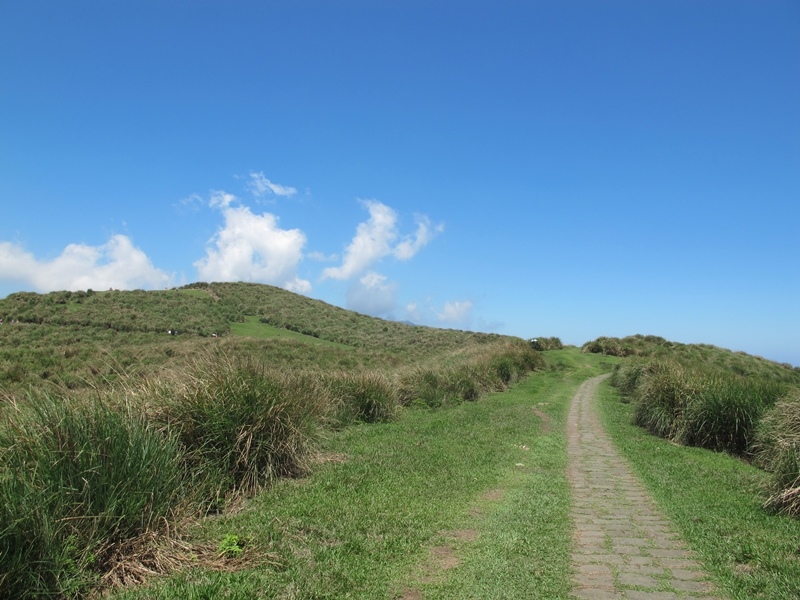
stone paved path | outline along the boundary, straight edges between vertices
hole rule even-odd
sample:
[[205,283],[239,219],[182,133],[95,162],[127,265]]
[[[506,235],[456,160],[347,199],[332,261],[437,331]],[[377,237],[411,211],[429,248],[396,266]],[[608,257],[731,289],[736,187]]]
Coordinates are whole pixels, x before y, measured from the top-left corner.
[[650,600],[697,599],[711,600],[719,598],[707,575],[672,529],[612,444],[602,427],[594,403],[597,386],[606,375],[584,381],[573,399],[567,423],[569,474],[574,498],[573,515],[575,536],[573,555],[574,575],[573,598],[600,600],[608,599]]

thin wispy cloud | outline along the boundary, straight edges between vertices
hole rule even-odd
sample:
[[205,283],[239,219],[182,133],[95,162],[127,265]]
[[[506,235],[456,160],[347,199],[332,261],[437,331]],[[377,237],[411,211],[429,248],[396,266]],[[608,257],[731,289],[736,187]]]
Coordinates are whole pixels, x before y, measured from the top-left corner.
[[327,255],[321,252],[317,251],[313,251],[306,254],[309,259],[320,262],[332,262],[338,260],[339,255],[335,254]]
[[255,214],[246,206],[233,206],[237,201],[235,196],[222,191],[212,193],[209,206],[220,210],[224,219],[223,224],[206,246],[206,256],[194,263],[200,279],[207,281],[242,281],[268,283],[299,293],[311,292],[311,283],[297,276],[297,268],[303,257],[303,249],[306,243],[306,235],[299,229],[280,229],[277,216],[269,213]]
[[0,279],[10,279],[21,282],[40,292],[47,292],[56,290],[117,289],[161,288],[173,285],[174,277],[155,267],[145,253],[134,245],[129,237],[119,234],[111,237],[107,243],[96,246],[81,244],[69,244],[59,256],[51,260],[40,260],[21,246],[10,242],[0,242]]
[[423,305],[413,302],[406,304],[404,308],[406,319],[417,324],[441,327],[470,329],[473,323],[474,303],[470,300],[446,301],[441,309],[436,308],[429,303]]
[[400,260],[408,260],[414,256],[438,234],[444,231],[444,225],[432,226],[429,218],[424,215],[415,215],[415,219],[417,224],[417,230],[414,236],[407,236],[395,247],[393,255]]
[[468,300],[464,301],[453,301],[445,303],[442,311],[437,314],[439,321],[444,324],[454,324],[464,325],[469,323],[474,306],[473,301]]
[[248,190],[255,196],[260,198],[266,196],[273,195],[285,197],[291,197],[297,193],[297,189],[293,187],[274,183],[264,176],[264,172],[251,172],[249,176],[250,180],[247,185]]
[[392,208],[376,200],[365,200],[361,202],[369,212],[369,219],[359,224],[355,235],[345,250],[342,264],[337,267],[330,267],[323,270],[322,279],[348,280],[361,274],[373,264],[386,256],[393,256],[400,260],[409,260],[439,232],[443,230],[443,226],[432,227],[428,218],[421,215],[417,215],[417,232],[412,236],[405,236],[399,244],[394,243],[399,236],[397,228],[398,215]]

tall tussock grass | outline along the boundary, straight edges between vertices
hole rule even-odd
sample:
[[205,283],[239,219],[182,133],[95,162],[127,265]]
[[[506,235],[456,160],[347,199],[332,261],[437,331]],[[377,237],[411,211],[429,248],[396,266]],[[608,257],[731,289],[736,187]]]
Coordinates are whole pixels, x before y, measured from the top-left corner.
[[786,394],[765,415],[758,427],[755,444],[757,465],[772,473],[771,494],[766,505],[781,512],[800,517],[800,390],[795,389]]
[[399,397],[396,389],[385,375],[377,371],[340,371],[320,374],[322,382],[331,395],[337,423],[343,426],[356,421],[370,423],[390,421],[396,415],[399,408]]
[[527,373],[541,368],[546,364],[540,353],[532,349],[528,343],[520,341],[506,342],[479,349],[470,349],[467,354],[459,354],[454,362],[437,365],[417,365],[399,372],[397,384],[400,404],[405,406],[418,405],[437,407],[456,404],[466,401],[474,401],[486,393],[505,389]]
[[323,424],[331,415],[331,395],[318,378],[292,371],[272,369],[263,359],[247,354],[230,355],[223,352],[212,352],[198,358],[182,377],[183,381],[158,400],[162,409],[160,417],[178,437],[194,465],[219,472],[223,494],[233,490],[250,493],[279,477],[294,477],[307,473]]
[[27,402],[4,406],[0,431],[0,598],[73,597],[85,592],[104,569],[115,544],[137,536],[175,519],[189,492],[185,487],[183,452],[175,436],[155,426],[134,406],[123,404],[111,404],[97,398],[78,400],[46,394],[30,395]]
[[751,378],[720,370],[685,366],[675,361],[653,360],[633,362],[618,368],[611,381],[623,392],[637,401],[635,422],[655,434],[685,445],[690,445],[747,456],[751,451],[757,424],[766,410],[775,404],[778,398],[787,391],[787,385],[764,378]]

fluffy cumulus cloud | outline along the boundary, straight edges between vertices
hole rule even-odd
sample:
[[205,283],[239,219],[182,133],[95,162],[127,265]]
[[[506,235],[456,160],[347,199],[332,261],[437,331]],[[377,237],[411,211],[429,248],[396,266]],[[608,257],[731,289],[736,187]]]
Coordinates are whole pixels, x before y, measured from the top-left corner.
[[224,219],[224,224],[209,242],[206,249],[206,256],[194,263],[200,279],[207,281],[247,281],[273,284],[298,293],[308,293],[311,289],[311,282],[299,278],[296,272],[298,265],[302,259],[306,238],[304,233],[298,229],[280,229],[277,217],[269,213],[255,214],[247,207],[236,205],[236,198],[224,192],[213,192],[209,205],[220,210]]
[[435,235],[443,230],[442,225],[433,227],[427,217],[416,216],[417,229],[414,235],[403,237],[398,243],[397,213],[390,207],[376,200],[367,200],[363,202],[370,215],[368,220],[359,224],[354,237],[345,250],[344,257],[341,265],[337,267],[330,267],[323,270],[322,279],[348,280],[361,274],[377,261],[387,256],[393,256],[400,260],[408,260],[421,250]]
[[113,235],[106,244],[95,246],[76,244],[69,244],[58,257],[50,260],[40,260],[19,245],[8,242],[0,242],[0,279],[11,279],[31,286],[37,291],[101,289],[152,289],[172,285],[174,277],[154,267],[143,250],[136,248],[126,235]]
[[392,318],[395,307],[396,284],[387,280],[386,276],[373,272],[368,272],[351,285],[347,294],[347,306],[350,310],[379,317]]

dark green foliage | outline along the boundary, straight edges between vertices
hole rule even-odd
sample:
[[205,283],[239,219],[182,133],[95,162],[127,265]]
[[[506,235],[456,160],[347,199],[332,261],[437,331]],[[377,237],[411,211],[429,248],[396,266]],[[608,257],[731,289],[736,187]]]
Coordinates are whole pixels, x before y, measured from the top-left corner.
[[754,439],[756,426],[767,409],[774,405],[778,398],[786,392],[786,385],[779,382],[719,372],[712,374],[700,374],[702,380],[695,385],[694,395],[685,408],[682,418],[682,427],[679,441],[684,444],[722,451],[727,451],[737,455],[749,455]]
[[558,337],[537,337],[529,340],[530,345],[535,350],[541,351],[554,350],[560,350],[564,348],[564,345]]

